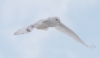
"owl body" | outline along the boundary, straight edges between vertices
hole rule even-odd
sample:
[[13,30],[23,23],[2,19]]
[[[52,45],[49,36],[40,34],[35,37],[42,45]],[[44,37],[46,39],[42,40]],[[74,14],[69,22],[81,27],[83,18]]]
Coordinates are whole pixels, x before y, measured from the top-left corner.
[[58,25],[59,23],[58,19],[59,21],[59,19],[55,17],[51,17],[53,18],[50,18],[39,21],[40,22],[36,24],[39,24],[35,26],[36,29],[45,30],[46,30],[50,27],[54,27]]

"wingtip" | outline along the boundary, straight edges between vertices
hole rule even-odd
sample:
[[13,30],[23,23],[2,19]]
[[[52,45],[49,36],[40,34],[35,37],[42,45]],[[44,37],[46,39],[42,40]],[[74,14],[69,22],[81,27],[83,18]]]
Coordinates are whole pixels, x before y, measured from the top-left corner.
[[14,33],[13,35],[19,35],[15,33]]
[[12,34],[15,35],[15,34],[16,33]]
[[93,49],[97,47],[93,45],[88,47],[91,48]]
[[93,45],[92,46],[93,49],[97,47]]
[[18,34],[14,34],[12,35],[16,35]]

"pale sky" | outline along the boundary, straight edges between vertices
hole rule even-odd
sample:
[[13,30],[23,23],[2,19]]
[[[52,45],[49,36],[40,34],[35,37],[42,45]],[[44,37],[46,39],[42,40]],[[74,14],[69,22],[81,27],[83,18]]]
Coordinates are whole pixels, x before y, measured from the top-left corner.
[[[98,0],[0,0],[0,36],[0,58],[100,58],[100,26],[99,28],[100,22],[100,1]],[[49,17],[53,17],[55,16],[59,17],[62,23],[63,23],[75,32],[86,44],[91,45],[95,45],[96,47],[97,48],[93,49],[88,48],[74,40],[70,37],[64,34],[53,28],[51,28],[47,31],[40,30],[34,29],[31,33],[22,35],[14,36],[13,33],[19,29],[23,27],[27,26],[41,19],[44,19]]]

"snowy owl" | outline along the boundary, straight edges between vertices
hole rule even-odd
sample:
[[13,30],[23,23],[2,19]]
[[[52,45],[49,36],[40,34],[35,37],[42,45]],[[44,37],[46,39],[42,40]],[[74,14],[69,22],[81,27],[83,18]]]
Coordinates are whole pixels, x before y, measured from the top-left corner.
[[84,43],[85,42],[81,40],[78,35],[77,36],[75,32],[74,32],[62,23],[61,22],[59,18],[57,17],[48,17],[50,18],[40,20],[35,23],[28,26],[20,29],[13,34],[16,35],[28,33],[30,32],[35,28],[39,30],[48,30],[48,28],[53,27],[58,30],[73,38],[74,39],[85,46],[91,48],[95,48],[95,46],[91,45],[93,46],[88,46],[88,45]]

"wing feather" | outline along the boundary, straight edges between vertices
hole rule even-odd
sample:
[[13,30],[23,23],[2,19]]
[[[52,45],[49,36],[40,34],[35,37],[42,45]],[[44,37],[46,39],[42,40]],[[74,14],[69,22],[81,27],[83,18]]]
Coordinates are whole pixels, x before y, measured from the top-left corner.
[[24,27],[16,31],[13,35],[16,35],[28,33],[32,31],[33,29],[33,28],[37,27],[37,26],[42,24],[42,22],[46,20],[43,19],[38,21],[37,22],[26,27]]
[[26,27],[24,27],[16,31],[13,35],[16,35],[28,33],[32,31],[34,27],[34,25],[30,25]]
[[56,29],[62,32],[71,37],[77,41],[85,46],[92,48],[94,48],[93,44],[92,46],[88,46],[88,45],[84,43],[85,42],[81,40],[75,32],[74,32],[66,26],[64,24],[60,23],[59,25],[55,27]]

